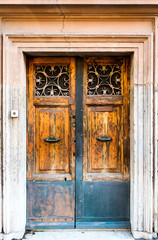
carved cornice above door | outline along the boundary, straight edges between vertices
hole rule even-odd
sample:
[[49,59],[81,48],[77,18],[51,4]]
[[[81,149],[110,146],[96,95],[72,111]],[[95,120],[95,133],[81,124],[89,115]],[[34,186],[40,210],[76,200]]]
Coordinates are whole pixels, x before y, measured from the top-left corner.
[[[73,18],[90,18],[94,20],[98,18],[102,19],[111,17],[114,18],[129,17],[127,16],[133,17],[137,16],[139,18],[147,17],[150,18],[150,16],[157,15],[158,13],[158,0],[156,1],[157,3],[152,5],[152,1],[145,1],[148,5],[144,3],[138,5],[134,4],[126,5],[120,4],[121,0],[118,5],[112,3],[113,1],[110,2],[110,5],[106,4],[99,4],[98,2],[94,5],[95,4],[77,4],[79,5],[71,4],[54,4],[50,1],[48,5],[45,0],[45,5],[41,3],[42,4],[33,4],[34,0],[28,0],[27,5],[24,0],[22,5],[19,0],[15,0],[13,4],[7,3],[8,1],[3,4],[3,0],[0,3],[0,15],[4,16],[9,17],[17,16],[21,18],[28,17],[32,16],[33,19],[40,18],[47,18],[45,19],[60,17],[68,18],[72,19]],[[76,1],[78,3],[81,1]],[[138,2],[143,2],[142,0]],[[36,1],[36,3],[38,2],[40,1]],[[104,1],[105,3],[108,1]],[[150,2],[150,6],[149,3]]]

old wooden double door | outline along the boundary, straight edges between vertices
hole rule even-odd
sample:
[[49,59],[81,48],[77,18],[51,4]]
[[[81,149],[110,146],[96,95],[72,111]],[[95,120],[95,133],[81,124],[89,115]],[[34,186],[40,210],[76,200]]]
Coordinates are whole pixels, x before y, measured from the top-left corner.
[[128,73],[129,59],[124,57],[91,57],[87,58],[61,57],[40,58],[38,57],[29,59],[28,70],[27,99],[27,222],[26,229],[35,229],[72,228],[104,228],[113,229],[130,228],[129,217],[129,80]]

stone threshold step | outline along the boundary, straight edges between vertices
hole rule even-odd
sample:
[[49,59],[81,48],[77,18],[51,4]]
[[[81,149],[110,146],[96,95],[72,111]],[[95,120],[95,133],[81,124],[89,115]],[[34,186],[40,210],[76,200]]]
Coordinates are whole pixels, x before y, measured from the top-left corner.
[[27,233],[23,239],[28,240],[134,240],[134,239],[130,231],[120,231],[112,230],[114,231],[96,230],[52,230],[54,231],[40,232]]

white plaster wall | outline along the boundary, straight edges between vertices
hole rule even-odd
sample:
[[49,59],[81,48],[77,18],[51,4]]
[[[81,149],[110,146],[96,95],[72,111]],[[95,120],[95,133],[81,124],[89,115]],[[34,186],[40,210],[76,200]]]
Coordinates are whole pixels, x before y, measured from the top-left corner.
[[0,16],[0,232],[2,232],[2,150],[1,152],[2,148],[2,131],[1,127],[2,121],[1,122],[2,117],[1,115],[2,107],[2,103],[1,99],[2,95],[1,96],[2,86],[2,60],[1,62],[2,58],[2,49],[3,51],[2,46],[2,19]]
[[[4,42],[3,53],[3,77],[4,81],[3,86],[3,104],[4,106],[3,113],[5,117],[3,121],[3,141],[4,145],[3,152],[4,150],[3,161],[3,179],[4,177],[3,186],[3,230],[6,235],[6,239],[19,238],[23,236],[25,230],[26,216],[26,69],[25,58],[24,54],[19,53],[15,47],[9,48],[9,40],[6,48],[6,42]],[[11,109],[18,109],[19,113],[19,118],[11,118]],[[9,68],[12,71],[4,71]],[[10,67],[8,64],[10,61]]]
[[154,194],[155,192],[155,197],[154,218],[155,232],[158,232],[158,17],[156,17],[155,32],[155,68],[155,72],[154,97],[155,106],[154,109],[154,126],[155,124],[154,133],[154,139],[155,143],[154,148],[154,155],[155,167],[154,171],[155,175],[155,189]]

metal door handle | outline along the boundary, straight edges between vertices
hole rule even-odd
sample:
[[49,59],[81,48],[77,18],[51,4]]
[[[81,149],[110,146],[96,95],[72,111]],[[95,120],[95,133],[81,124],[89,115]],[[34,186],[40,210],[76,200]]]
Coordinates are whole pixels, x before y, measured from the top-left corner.
[[112,138],[105,135],[103,136],[102,136],[95,138],[99,141],[106,142],[107,141],[111,141],[112,139]]
[[43,140],[49,143],[55,143],[59,141],[60,141],[60,139],[53,136],[51,136],[46,138]]

